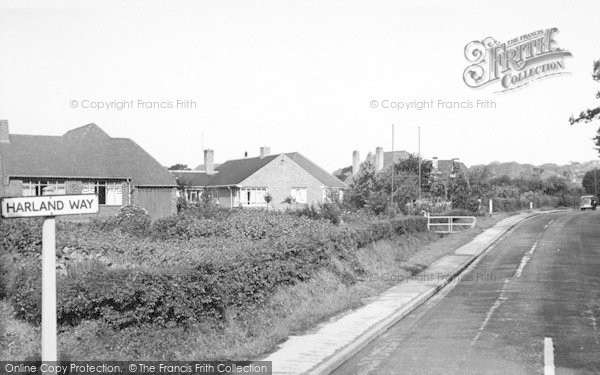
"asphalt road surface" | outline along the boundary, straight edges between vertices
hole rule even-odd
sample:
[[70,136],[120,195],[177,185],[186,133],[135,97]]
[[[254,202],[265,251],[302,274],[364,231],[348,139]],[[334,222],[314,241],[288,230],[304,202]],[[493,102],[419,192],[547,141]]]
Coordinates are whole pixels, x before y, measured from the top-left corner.
[[522,223],[505,236],[472,267],[448,288],[391,328],[336,370],[334,374],[600,374],[600,212],[570,212],[537,216]]

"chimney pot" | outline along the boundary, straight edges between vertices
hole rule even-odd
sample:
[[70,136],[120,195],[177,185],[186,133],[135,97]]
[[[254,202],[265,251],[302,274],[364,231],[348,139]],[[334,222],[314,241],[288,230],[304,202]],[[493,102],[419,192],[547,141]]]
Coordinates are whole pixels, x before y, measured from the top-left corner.
[[3,143],[9,143],[9,131],[8,120],[0,120],[0,142]]
[[434,172],[437,172],[439,168],[438,159],[438,157],[433,157],[432,160],[432,168]]
[[376,148],[375,161],[375,167],[376,171],[380,171],[383,169],[384,165],[384,152],[382,147],[378,147]]
[[357,173],[358,173],[360,166],[360,157],[359,152],[358,150],[354,150],[352,156],[352,173],[353,175]]
[[270,147],[260,147],[260,157],[261,159],[270,155]]
[[205,150],[204,151],[204,164],[205,170],[207,175],[213,175],[214,173],[214,151],[211,149],[207,149]]

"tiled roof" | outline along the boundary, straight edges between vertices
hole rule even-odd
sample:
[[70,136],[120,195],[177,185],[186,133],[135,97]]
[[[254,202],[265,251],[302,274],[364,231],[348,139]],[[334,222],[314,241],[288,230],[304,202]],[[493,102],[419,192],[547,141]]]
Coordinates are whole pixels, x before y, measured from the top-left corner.
[[[205,172],[205,166],[204,164],[200,164],[193,169],[194,171],[198,171]],[[214,163],[214,168],[218,168],[221,164],[217,163]]]
[[[263,158],[257,157],[232,160],[227,161],[215,168],[215,174],[210,176],[200,171],[189,172],[171,171],[171,173],[177,177],[180,184],[186,183],[186,186],[229,186],[238,185],[282,154],[276,155],[270,155]],[[346,188],[345,184],[299,153],[298,152],[284,154],[318,180],[326,187]]]
[[210,176],[203,172],[199,171],[189,171],[173,170],[168,171],[175,177],[178,185],[186,187],[199,186],[206,186],[212,176]]
[[169,173],[150,155],[132,140],[123,138],[112,138],[95,124],[88,125],[72,130],[61,136],[46,136],[10,134],[9,143],[0,143],[0,148],[3,176],[42,178],[59,178],[130,179],[134,185],[176,186],[175,178]]
[[232,160],[227,161],[214,170],[218,171],[216,172],[211,179],[209,185],[214,186],[224,186],[237,185],[273,160],[279,155],[271,155],[263,158],[257,157]]

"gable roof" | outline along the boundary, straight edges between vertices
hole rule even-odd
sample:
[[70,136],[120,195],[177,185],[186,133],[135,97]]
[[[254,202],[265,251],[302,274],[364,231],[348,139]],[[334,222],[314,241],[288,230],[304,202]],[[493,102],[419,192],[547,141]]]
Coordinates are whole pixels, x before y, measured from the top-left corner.
[[334,177],[298,152],[270,155],[262,158],[258,157],[230,160],[215,167],[215,174],[209,176],[205,172],[197,171],[192,172],[170,171],[173,175],[177,177],[179,184],[185,186],[229,186],[238,185],[262,168],[278,157],[284,155],[300,166],[325,186],[339,188],[345,188],[346,186],[343,182]]
[[150,155],[132,140],[124,138],[112,138],[95,124],[89,124],[72,130],[61,136],[46,136],[10,134],[10,142],[0,144],[1,161],[3,175],[12,177],[51,178],[111,179],[130,179],[134,185],[161,186],[176,186],[175,178]]
[[308,159],[299,153],[295,152],[293,153],[286,153],[285,155],[287,156],[295,162],[323,184],[324,186],[338,188],[347,188],[346,184],[335,177]]

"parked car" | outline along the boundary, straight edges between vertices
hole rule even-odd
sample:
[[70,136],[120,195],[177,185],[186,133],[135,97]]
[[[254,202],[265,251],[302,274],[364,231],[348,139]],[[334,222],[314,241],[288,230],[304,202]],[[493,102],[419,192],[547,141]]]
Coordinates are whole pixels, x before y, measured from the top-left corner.
[[596,196],[592,195],[584,195],[586,196],[581,196],[580,201],[580,210],[584,211],[585,210],[595,210],[597,205],[598,205],[598,200]]

